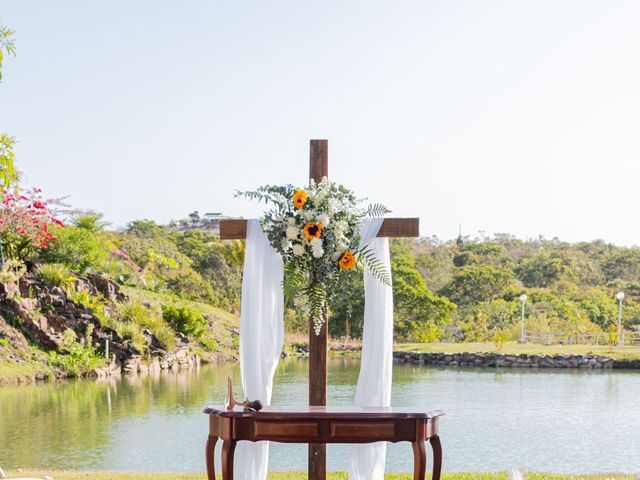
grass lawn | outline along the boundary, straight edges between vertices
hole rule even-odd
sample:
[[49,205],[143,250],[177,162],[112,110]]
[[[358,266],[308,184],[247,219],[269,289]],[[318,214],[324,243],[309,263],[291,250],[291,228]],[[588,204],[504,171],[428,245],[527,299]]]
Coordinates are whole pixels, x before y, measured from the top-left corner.
[[[19,472],[8,472],[10,478],[16,476],[28,476],[43,477],[47,474],[57,480],[83,480],[87,479],[104,480],[206,480],[206,475],[201,474],[150,473],[89,472],[35,471],[23,470]],[[632,480],[636,477],[622,475],[611,474],[605,475],[563,475],[536,473],[525,474],[526,480]],[[500,471],[499,473],[443,473],[442,480],[507,480],[508,474]],[[268,480],[307,480],[306,472],[275,472],[269,474]],[[391,480],[409,480],[413,478],[412,474],[387,474],[384,479]],[[347,480],[347,473],[328,473],[328,480]]]
[[495,344],[489,342],[477,343],[435,343],[431,344],[417,343],[402,343],[394,345],[394,351],[430,352],[443,353],[466,353],[485,352],[511,354],[524,354],[551,355],[558,354],[567,355],[571,354],[580,355],[589,354],[606,356],[621,360],[640,360],[640,346],[615,347],[611,353],[609,346],[585,345],[556,345],[520,344],[516,342],[507,342],[501,351],[497,350]]

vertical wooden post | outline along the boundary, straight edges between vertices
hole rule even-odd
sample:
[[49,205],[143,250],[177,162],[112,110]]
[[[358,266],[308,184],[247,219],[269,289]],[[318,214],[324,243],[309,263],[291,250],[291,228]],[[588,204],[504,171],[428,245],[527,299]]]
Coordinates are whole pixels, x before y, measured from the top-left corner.
[[[326,308],[323,313],[324,323],[319,335],[315,334],[312,319],[309,324],[309,406],[327,406],[327,359],[328,337],[328,314]],[[328,140],[310,140],[310,178],[318,182],[325,176],[328,176]],[[310,444],[308,450],[308,480],[326,480],[326,444]]]
[[310,159],[309,178],[314,180],[317,183],[321,181],[323,177],[328,177],[328,140],[310,140]]

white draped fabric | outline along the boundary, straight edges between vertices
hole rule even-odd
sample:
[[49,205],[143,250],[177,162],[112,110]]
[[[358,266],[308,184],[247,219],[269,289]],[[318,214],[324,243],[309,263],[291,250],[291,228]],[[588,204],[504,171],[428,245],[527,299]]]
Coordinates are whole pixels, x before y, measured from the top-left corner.
[[[246,396],[251,399],[259,399],[266,405],[270,405],[274,374],[280,357],[283,342],[283,296],[281,286],[283,275],[283,265],[281,257],[270,245],[257,220],[248,220],[242,291],[240,330],[240,361],[243,389]],[[362,359],[355,400],[356,405],[366,407],[390,407],[392,372],[393,306],[392,290],[365,269],[365,306]],[[354,480],[383,480],[385,464],[386,443],[356,445],[349,461],[349,479]],[[268,442],[239,442],[236,453],[235,474],[238,480],[266,480],[268,465]],[[388,272],[391,273],[388,238],[375,238],[382,224],[383,219],[364,219],[361,226],[362,244],[373,249],[375,256],[383,262]]]
[[[393,303],[392,288],[373,276],[369,270],[365,269],[364,277],[365,285],[365,307],[363,333],[361,367],[356,392],[355,402],[358,407],[389,407],[391,399],[393,350]],[[383,480],[386,460],[386,443],[379,443],[353,446],[354,451],[349,460],[349,480]],[[388,238],[376,238],[382,223],[382,219],[364,219],[361,226],[362,244],[367,245],[373,250],[375,257],[383,262],[387,272],[391,273]]]
[[[260,399],[264,405],[269,405],[271,401],[273,378],[282,350],[284,336],[283,313],[284,303],[281,283],[283,279],[283,265],[282,258],[272,246],[260,226],[258,220],[248,220],[247,230],[241,301],[240,330],[240,366],[244,396],[252,400]],[[266,480],[268,464],[268,442],[260,442],[254,443],[242,441],[237,444],[235,468],[235,478],[239,480]]]

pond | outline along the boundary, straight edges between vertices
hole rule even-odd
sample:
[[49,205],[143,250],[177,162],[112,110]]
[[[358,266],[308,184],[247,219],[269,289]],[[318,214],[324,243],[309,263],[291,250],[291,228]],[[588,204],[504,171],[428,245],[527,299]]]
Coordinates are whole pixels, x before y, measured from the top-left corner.
[[[394,364],[393,405],[446,410],[441,429],[447,471],[484,471],[505,470],[523,466],[536,470],[569,473],[640,472],[640,373],[623,371],[454,369]],[[203,450],[207,432],[206,418],[201,412],[203,405],[223,403],[226,377],[231,374],[236,385],[240,385],[238,367],[232,365],[217,368],[206,367],[196,372],[165,373],[154,376],[121,378],[95,382],[85,380],[0,388],[0,464],[3,468],[32,467],[78,470],[179,471],[204,471]],[[280,363],[277,373],[273,404],[305,404],[307,397],[307,360],[291,359]],[[330,358],[329,397],[332,405],[352,404],[360,361],[353,358]],[[306,446],[273,444],[270,465],[271,470],[306,469]],[[388,449],[388,471],[412,471],[412,456],[409,444],[396,444]],[[329,469],[345,470],[348,448],[329,445]]]

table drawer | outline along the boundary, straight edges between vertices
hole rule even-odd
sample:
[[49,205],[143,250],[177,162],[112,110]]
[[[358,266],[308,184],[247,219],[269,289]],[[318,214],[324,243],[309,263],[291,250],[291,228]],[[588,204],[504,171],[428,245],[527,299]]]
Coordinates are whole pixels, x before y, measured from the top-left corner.
[[318,424],[307,422],[286,423],[263,421],[256,421],[254,425],[254,433],[255,437],[284,438],[312,439],[319,437]]
[[395,436],[395,422],[378,423],[378,422],[369,424],[365,423],[348,423],[336,422],[331,424],[331,439],[345,439],[390,440]]

